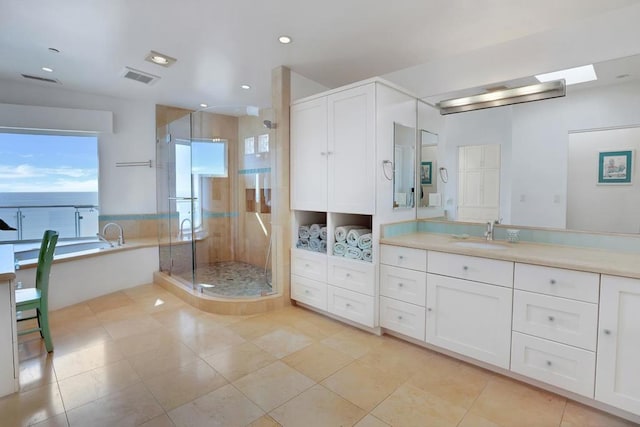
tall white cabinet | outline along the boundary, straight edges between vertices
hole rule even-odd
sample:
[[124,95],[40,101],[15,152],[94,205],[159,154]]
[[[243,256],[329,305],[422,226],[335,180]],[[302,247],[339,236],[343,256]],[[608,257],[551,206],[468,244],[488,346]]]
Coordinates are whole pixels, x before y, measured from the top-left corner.
[[[417,99],[381,79],[371,79],[294,102],[291,108],[291,207],[293,211],[291,265],[291,298],[299,302],[357,324],[371,328],[378,328],[378,249],[380,224],[415,218],[415,210],[393,211],[393,183],[384,178],[382,160],[393,160],[394,122],[415,128]],[[348,225],[357,225],[372,230],[372,256],[370,261],[351,259],[333,255],[335,228]],[[327,224],[327,254],[296,247],[299,225]]]

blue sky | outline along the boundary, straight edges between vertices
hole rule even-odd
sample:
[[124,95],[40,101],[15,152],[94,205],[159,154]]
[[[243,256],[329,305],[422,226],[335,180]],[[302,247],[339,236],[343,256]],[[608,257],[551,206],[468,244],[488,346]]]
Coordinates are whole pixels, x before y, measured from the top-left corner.
[[0,133],[0,192],[98,192],[98,171],[97,140],[96,136],[71,136]]

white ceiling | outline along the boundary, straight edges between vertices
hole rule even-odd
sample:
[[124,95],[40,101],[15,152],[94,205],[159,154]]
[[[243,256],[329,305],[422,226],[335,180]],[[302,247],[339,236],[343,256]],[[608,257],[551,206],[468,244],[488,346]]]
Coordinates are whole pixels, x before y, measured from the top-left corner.
[[[445,69],[435,64],[456,65],[463,56],[472,59],[474,52],[497,52],[506,47],[512,48],[521,42],[539,48],[530,59],[544,66],[536,72],[553,70],[554,61],[544,57],[544,49],[553,45],[553,56],[570,58],[574,47],[544,36],[610,16],[625,16],[627,10],[638,11],[638,0],[324,0],[73,0],[55,1],[33,0],[0,0],[0,78],[26,81],[20,73],[58,79],[64,88],[81,91],[143,100],[195,109],[201,103],[222,107],[254,105],[270,106],[271,70],[280,65],[288,66],[295,72],[328,87],[335,87],[377,75],[385,75],[421,96],[479,84],[478,80],[497,81],[506,80],[505,76],[488,74],[471,78],[475,70],[466,66],[451,75],[450,87],[434,86]],[[148,86],[121,78],[125,65],[162,77],[154,85]],[[178,59],[172,67],[164,68],[143,60],[151,49]],[[290,35],[294,41],[291,45],[280,45],[276,38],[282,34]],[[596,40],[586,39],[582,50],[589,52],[589,44],[602,51]],[[40,71],[43,66],[54,68],[53,74]],[[60,54],[49,52],[48,47],[59,48]],[[245,83],[253,87],[248,91],[239,88]]]

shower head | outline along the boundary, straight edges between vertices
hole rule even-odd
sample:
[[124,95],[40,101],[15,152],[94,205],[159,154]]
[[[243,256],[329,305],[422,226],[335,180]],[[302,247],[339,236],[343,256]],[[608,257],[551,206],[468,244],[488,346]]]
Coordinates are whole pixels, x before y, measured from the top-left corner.
[[275,129],[277,125],[270,120],[264,120],[263,123],[264,127],[268,129]]

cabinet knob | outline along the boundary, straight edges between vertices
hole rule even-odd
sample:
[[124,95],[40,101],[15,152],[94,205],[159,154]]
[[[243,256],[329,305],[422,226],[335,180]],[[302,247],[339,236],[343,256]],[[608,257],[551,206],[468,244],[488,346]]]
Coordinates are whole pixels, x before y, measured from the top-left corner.
[[398,255],[398,259],[401,260],[405,259],[404,258],[404,256],[402,255]]
[[553,322],[555,320],[554,316],[548,316],[548,320],[551,322]]
[[303,291],[306,293],[304,294],[308,294],[311,292],[308,290]]
[[550,279],[549,283],[552,285],[555,285],[556,284],[556,280],[554,279]]
[[604,329],[603,331],[605,335],[611,335],[611,330],[607,329]]
[[427,308],[427,311],[430,312],[432,311],[432,308]]
[[401,282],[399,282],[398,285],[398,287],[402,288],[403,287],[403,283]]
[[346,307],[351,307],[351,304],[350,303],[346,303]]
[[346,278],[350,278],[351,276],[351,274],[350,273],[346,273],[345,276]]
[[324,152],[319,153],[323,156],[328,155],[326,154],[328,153]]
[[305,264],[305,268],[309,268],[311,266],[308,264],[309,263]]
[[547,363],[546,361],[547,366],[551,366],[552,364],[552,362],[548,360]]
[[400,314],[398,317],[398,320],[402,320],[403,318]]
[[465,265],[464,267],[463,265],[463,270],[466,271],[470,268],[469,267]]
[[331,151],[327,151],[327,155],[331,155],[334,153]]

